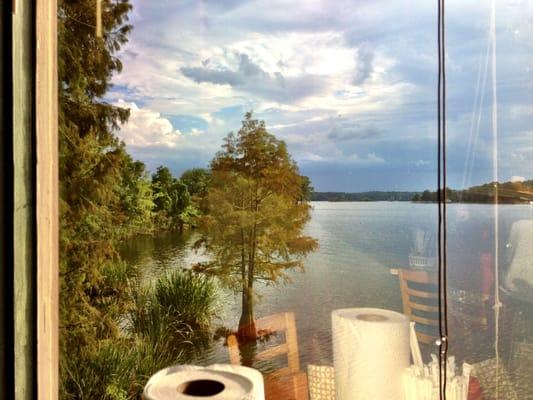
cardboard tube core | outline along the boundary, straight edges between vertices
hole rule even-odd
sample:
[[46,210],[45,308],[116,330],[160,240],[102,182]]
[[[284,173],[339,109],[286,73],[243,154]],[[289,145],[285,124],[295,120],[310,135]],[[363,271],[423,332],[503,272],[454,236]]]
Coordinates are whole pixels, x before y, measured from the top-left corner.
[[204,397],[212,396],[221,393],[225,389],[225,385],[218,381],[207,379],[199,379],[185,382],[179,385],[177,388],[178,393],[189,395],[191,396]]
[[388,318],[382,315],[367,313],[369,314],[362,314],[357,316],[357,319],[370,322],[379,322],[386,321],[389,319]]

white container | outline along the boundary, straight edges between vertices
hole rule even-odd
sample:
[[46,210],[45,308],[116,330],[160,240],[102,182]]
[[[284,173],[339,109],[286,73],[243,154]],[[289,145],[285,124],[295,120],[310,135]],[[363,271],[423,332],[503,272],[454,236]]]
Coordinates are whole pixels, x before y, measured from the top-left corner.
[[336,400],[403,400],[402,376],[404,369],[410,365],[409,319],[404,315],[393,311],[371,308],[351,308],[332,311],[333,355],[334,359]]
[[208,367],[203,367],[183,365],[178,365],[161,370],[150,378],[143,391],[143,399],[148,400],[191,400],[195,399],[218,400],[264,400],[264,389],[262,375],[257,370],[241,366],[216,364]]

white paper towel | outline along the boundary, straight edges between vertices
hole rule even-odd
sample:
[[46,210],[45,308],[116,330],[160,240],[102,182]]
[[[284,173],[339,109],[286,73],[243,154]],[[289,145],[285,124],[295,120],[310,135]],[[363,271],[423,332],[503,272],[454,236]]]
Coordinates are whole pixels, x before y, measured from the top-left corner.
[[403,400],[402,376],[404,369],[410,365],[409,352],[409,321],[406,316],[392,311],[372,308],[353,308],[349,309],[339,309],[332,312],[333,355],[334,357],[336,400]]
[[241,366],[220,364],[216,364],[208,367],[178,365],[161,370],[151,377],[144,389],[143,396],[145,400],[191,400],[196,398],[200,399],[221,400],[264,400],[264,390],[262,374],[253,369]]
[[248,378],[252,382],[253,386],[253,400],[265,400],[264,385],[263,376],[258,370],[244,366],[228,364],[214,364],[207,367],[207,368],[219,371],[233,372],[234,373]]

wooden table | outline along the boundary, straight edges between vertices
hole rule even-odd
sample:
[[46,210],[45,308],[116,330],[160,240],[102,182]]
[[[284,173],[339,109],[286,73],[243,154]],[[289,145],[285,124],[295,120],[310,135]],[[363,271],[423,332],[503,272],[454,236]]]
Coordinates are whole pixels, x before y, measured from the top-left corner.
[[291,374],[279,376],[280,375],[267,375],[264,380],[265,388],[265,400],[309,400],[307,376],[305,372],[299,372]]

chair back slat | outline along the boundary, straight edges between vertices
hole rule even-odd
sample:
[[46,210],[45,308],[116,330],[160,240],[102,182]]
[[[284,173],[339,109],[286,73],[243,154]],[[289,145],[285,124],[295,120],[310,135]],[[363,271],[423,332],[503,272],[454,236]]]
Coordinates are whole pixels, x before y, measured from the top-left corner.
[[438,283],[437,278],[437,274],[434,272],[417,270],[398,269],[398,273],[401,279],[411,282],[426,284],[436,285]]
[[259,353],[255,356],[255,359],[259,361],[263,361],[268,360],[287,353],[289,352],[289,349],[287,343],[283,343],[274,347],[269,348]]
[[437,326],[440,324],[439,323],[438,319],[427,318],[412,314],[410,317],[411,321],[421,324],[429,326]]
[[425,291],[418,289],[414,289],[407,287],[406,290],[409,295],[412,296],[420,298],[431,299],[438,299],[438,293],[436,292]]
[[432,343],[435,339],[436,335],[431,335],[426,332],[420,332],[421,324],[433,330],[439,323],[439,318],[438,313],[439,309],[437,304],[438,300],[438,278],[436,273],[427,271],[399,269],[398,272],[404,313],[410,318],[410,320],[416,323],[415,327],[418,340],[427,344]]
[[294,313],[284,312],[286,313],[280,313],[267,316],[260,318],[255,320],[255,326],[258,331],[278,331],[286,329],[287,314],[292,314],[294,318]]
[[236,365],[240,365],[241,361],[240,358],[240,354],[237,337],[233,334],[227,337],[227,345],[230,359],[230,363]]
[[410,306],[412,309],[426,312],[433,313],[438,313],[438,306],[429,305],[411,302],[410,301]]

